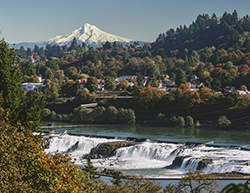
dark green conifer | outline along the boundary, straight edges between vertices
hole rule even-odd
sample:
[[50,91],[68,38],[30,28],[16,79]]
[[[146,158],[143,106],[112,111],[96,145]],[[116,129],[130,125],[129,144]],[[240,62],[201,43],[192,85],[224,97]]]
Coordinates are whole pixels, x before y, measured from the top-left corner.
[[10,114],[9,117],[10,122],[15,125],[19,122],[24,126],[24,129],[30,129],[34,132],[40,124],[41,117],[41,113],[43,109],[43,101],[41,95],[41,93],[37,93],[37,95],[32,96],[30,100],[26,100],[23,96],[24,96],[24,92],[21,88],[22,72],[19,65],[20,63],[20,57],[17,56],[15,49],[9,49],[8,45],[3,38],[0,42],[0,93],[2,94],[4,101],[0,106],[5,109],[9,109]]
[[91,179],[96,179],[100,177],[99,175],[98,177],[96,170],[98,169],[94,167],[91,161],[91,157],[90,154],[88,154],[87,159],[87,165],[85,165],[85,168],[83,170],[89,173]]

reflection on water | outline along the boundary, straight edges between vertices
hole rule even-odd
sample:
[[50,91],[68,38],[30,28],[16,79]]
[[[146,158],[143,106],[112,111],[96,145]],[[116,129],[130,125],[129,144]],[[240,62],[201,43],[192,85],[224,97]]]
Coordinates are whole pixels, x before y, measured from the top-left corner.
[[[250,133],[247,131],[230,131],[220,130],[189,128],[180,128],[158,127],[131,126],[108,126],[102,125],[104,126],[88,126],[72,128],[73,127],[56,129],[61,131],[67,129],[77,133],[88,134],[123,137],[123,138],[130,137],[147,138],[153,140],[157,140],[178,142],[182,143],[188,141],[199,142],[203,142],[214,141],[215,144],[226,145],[246,145],[250,143],[249,138],[250,140]],[[55,125],[62,125],[61,123],[55,123]]]

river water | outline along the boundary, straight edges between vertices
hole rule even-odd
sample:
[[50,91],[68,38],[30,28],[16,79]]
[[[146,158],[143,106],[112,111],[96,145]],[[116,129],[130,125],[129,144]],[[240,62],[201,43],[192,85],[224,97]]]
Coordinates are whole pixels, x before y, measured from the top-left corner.
[[[90,152],[91,148],[96,147],[99,143],[119,141],[125,141],[127,137],[133,137],[150,139],[134,146],[121,148],[117,150],[114,157],[103,159],[92,159],[93,165],[101,171],[105,168],[118,170],[128,175],[142,175],[146,177],[158,179],[178,179],[186,173],[188,168],[197,169],[201,161],[206,160],[210,160],[203,168],[204,172],[233,172],[250,173],[250,167],[246,165],[250,158],[250,151],[234,148],[228,146],[239,146],[244,147],[250,144],[250,132],[244,131],[236,131],[214,130],[203,129],[183,128],[153,127],[131,126],[86,126],[68,127],[55,129],[59,132],[63,132],[65,130],[69,130],[71,134],[62,135],[54,135],[50,140],[49,148],[45,150],[48,153],[70,153],[72,157],[76,159],[76,165],[83,167],[86,163],[84,156]],[[213,141],[213,146],[199,146],[189,147],[185,146],[185,142],[193,142],[208,143]],[[178,157],[181,157],[181,163],[177,166],[171,168]],[[95,135],[95,137],[90,137],[82,136],[83,134],[88,135]],[[72,150],[70,149],[77,143],[76,149]],[[61,125],[61,122],[56,124]],[[72,134],[78,134],[78,136]],[[166,169],[162,168],[169,167]]]

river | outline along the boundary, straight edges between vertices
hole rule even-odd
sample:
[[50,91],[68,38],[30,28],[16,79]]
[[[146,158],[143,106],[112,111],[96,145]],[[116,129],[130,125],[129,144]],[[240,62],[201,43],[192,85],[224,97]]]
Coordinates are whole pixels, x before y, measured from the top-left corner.
[[[170,181],[161,179],[170,179],[176,181],[172,179],[178,179],[186,173],[188,168],[195,170],[199,167],[199,162],[209,159],[209,163],[205,164],[203,170],[206,172],[233,172],[250,173],[250,167],[246,165],[250,158],[250,151],[243,150],[236,148],[229,148],[229,146],[245,146],[250,144],[250,132],[244,131],[211,130],[207,129],[155,127],[131,126],[83,126],[69,127],[65,126],[64,128],[57,128],[56,131],[61,132],[65,130],[69,130],[71,134],[86,135],[95,135],[95,137],[91,137],[71,135],[56,135],[51,139],[49,148],[45,150],[48,153],[61,153],[70,152],[71,156],[76,159],[76,166],[84,167],[86,160],[82,158],[90,152],[91,148],[95,147],[100,143],[106,142],[123,141],[128,137],[145,138],[149,140],[135,146],[122,148],[118,149],[112,158],[104,159],[92,159],[93,165],[101,171],[105,168],[118,170],[128,175],[142,175],[146,177],[157,179],[163,185]],[[200,146],[188,148],[183,144],[186,142],[198,142],[205,143],[213,141],[213,146]],[[178,157],[182,157],[181,164],[177,167],[170,167]],[[77,148],[72,151],[69,150],[78,142]],[[109,138],[97,137],[99,136],[113,137],[115,138]],[[55,123],[55,125],[62,125],[62,123]],[[231,181],[222,181],[226,184]],[[168,166],[167,170],[162,168]],[[244,182],[244,180],[238,182]]]

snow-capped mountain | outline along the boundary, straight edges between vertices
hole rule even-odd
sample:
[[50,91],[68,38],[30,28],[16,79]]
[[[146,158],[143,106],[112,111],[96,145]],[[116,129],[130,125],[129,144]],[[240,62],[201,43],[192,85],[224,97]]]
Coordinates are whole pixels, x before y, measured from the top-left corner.
[[76,38],[79,44],[83,42],[94,47],[99,46],[103,43],[108,42],[106,41],[113,42],[119,42],[124,44],[128,43],[133,43],[134,41],[130,39],[121,37],[107,33],[97,28],[96,26],[87,23],[80,27],[81,28],[75,30],[69,34],[67,35],[61,35],[44,41],[36,42],[27,42],[19,43],[15,44],[15,47],[20,48],[18,47],[23,46],[25,48],[33,48],[36,44],[40,47],[44,47],[48,44],[53,45],[57,45],[61,46],[65,45],[70,46],[73,39]]

